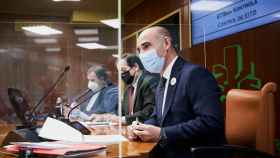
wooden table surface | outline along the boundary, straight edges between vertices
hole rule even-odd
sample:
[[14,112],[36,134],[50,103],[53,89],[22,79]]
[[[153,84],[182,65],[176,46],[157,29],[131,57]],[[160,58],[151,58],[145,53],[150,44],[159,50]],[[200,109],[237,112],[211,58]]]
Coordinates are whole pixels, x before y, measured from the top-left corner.
[[[148,157],[151,151],[155,145],[155,143],[147,143],[134,141],[126,141],[128,142],[123,142],[119,144],[117,144],[107,145],[107,147],[106,152],[103,152],[94,157],[100,158],[109,157]],[[92,128],[92,134],[96,135],[101,134],[115,134],[120,133],[118,126],[108,126],[104,127]],[[0,125],[0,143],[2,142],[4,138],[7,133],[15,128],[15,126],[13,125]],[[2,147],[0,150],[0,158],[11,158],[16,156],[12,156],[14,155],[9,156],[1,154],[1,153],[5,152],[5,151]],[[126,136],[126,127],[122,127],[121,133]]]

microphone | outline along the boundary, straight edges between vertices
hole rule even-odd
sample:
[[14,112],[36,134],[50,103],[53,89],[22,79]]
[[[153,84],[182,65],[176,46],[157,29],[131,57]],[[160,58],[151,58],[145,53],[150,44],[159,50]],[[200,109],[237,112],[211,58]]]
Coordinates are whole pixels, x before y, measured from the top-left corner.
[[56,87],[59,82],[63,78],[67,71],[68,72],[70,70],[70,66],[69,65],[65,67],[64,70],[58,77],[54,83],[43,96],[34,107],[31,111],[30,116],[32,117],[37,109],[38,109],[40,105],[48,96]]
[[[74,110],[77,108],[83,103],[90,99],[92,97],[89,97],[85,99],[84,100],[73,107],[72,107],[68,113],[67,118],[68,119],[69,119],[72,112]],[[93,96],[104,89],[105,87],[102,88],[94,92],[91,96]],[[88,92],[86,94],[90,91],[92,90],[88,89],[89,90],[85,92]]]
[[86,90],[82,92],[79,96],[76,97],[72,100],[76,101],[80,99],[90,92],[92,90],[88,88]]
[[63,106],[63,101],[61,97],[57,97],[56,102],[55,108],[54,117],[59,119],[64,117],[63,112],[64,112],[63,108],[64,104]]
[[69,64],[68,66],[65,67],[64,72],[67,72],[70,68]]
[[[62,121],[74,128],[81,132],[81,133],[85,135],[88,135],[92,132],[84,126],[84,125],[77,121],[70,121],[70,119],[69,119],[72,112],[74,110],[77,108],[83,103],[90,99],[92,97],[88,97],[82,101],[72,108],[70,110],[68,113],[67,118],[62,120],[60,121]],[[92,90],[88,89],[86,91],[81,94],[78,98],[80,98]],[[104,87],[99,90],[94,92],[91,96],[92,96],[96,94],[105,88],[106,87]]]

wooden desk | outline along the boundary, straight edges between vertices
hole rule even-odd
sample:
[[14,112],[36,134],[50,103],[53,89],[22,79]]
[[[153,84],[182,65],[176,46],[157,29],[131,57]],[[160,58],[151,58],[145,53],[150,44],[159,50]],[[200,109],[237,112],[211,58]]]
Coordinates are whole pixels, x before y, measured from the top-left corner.
[[155,144],[153,143],[134,142],[133,142],[124,142],[120,144],[109,145],[106,153],[104,154],[103,154],[96,156],[100,158],[107,157],[129,157],[127,158],[149,157],[149,154],[153,148]]
[[[136,142],[129,141],[127,142],[123,142],[119,144],[115,144],[109,145],[107,147],[106,152],[100,153],[99,155],[92,157],[95,158],[103,158],[108,157],[112,158],[117,157],[136,158],[141,157],[149,157],[149,154],[154,147],[156,143],[152,143]],[[92,134],[115,134],[120,131],[118,131],[117,127],[115,127],[109,126],[111,127],[107,127],[92,129]],[[5,126],[5,128],[3,128],[0,124],[0,141],[1,143],[4,138],[4,137],[10,130],[14,129],[14,125],[9,126]],[[13,158],[16,156],[4,156],[1,152],[5,152],[4,148],[0,148],[0,156],[2,158]],[[126,136],[126,127],[122,127],[122,134]]]
[[[98,156],[99,157],[149,157],[149,154],[154,147],[155,145],[155,143],[148,143],[132,141],[127,141],[129,142],[124,142],[120,144],[115,144],[107,146],[107,151],[105,155],[106,156],[102,155]],[[108,127],[104,127],[92,128],[92,134],[96,135],[103,134],[118,134],[119,132],[118,126],[106,126]],[[122,129],[122,135],[126,136],[127,134],[127,130],[126,126],[123,126]]]

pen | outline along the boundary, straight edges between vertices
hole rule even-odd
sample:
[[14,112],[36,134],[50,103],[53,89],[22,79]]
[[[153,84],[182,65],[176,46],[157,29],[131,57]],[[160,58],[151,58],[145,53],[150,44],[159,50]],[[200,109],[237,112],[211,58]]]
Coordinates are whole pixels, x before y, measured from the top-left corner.
[[136,125],[139,125],[140,123],[138,117],[136,117]]
[[[140,125],[140,122],[138,117],[136,117],[135,123],[136,121],[136,126]],[[138,129],[137,126],[135,130],[142,131],[144,130]]]

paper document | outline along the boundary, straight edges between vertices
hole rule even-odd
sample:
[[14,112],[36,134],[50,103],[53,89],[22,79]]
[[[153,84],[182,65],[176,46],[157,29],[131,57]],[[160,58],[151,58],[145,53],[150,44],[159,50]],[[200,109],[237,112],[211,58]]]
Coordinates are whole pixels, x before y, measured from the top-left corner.
[[84,135],[84,141],[85,143],[96,144],[102,144],[106,145],[113,144],[117,144],[124,141],[128,141],[124,136],[120,135]]
[[115,123],[110,121],[87,121],[85,122],[81,122],[84,126],[92,128],[96,127],[111,126],[117,126],[118,124],[119,123]]
[[52,118],[48,117],[40,131],[39,134],[40,137],[52,140],[73,141],[71,142],[82,142],[83,140],[83,136],[81,132],[77,130],[63,122]]
[[72,142],[77,142],[95,144],[107,144],[105,145],[112,144],[117,144],[123,141],[127,141],[127,140],[124,136],[120,135],[84,135],[79,131],[75,129],[63,122],[52,118],[47,118],[39,134],[40,137],[45,138],[52,140],[56,140]]

